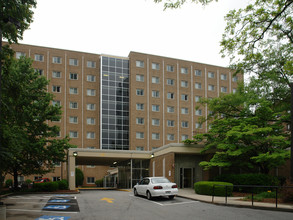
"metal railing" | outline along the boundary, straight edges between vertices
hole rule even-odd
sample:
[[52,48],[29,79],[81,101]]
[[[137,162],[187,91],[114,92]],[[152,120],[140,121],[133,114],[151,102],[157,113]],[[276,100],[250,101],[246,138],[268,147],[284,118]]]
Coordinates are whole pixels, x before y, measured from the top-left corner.
[[275,191],[276,192],[275,199],[275,207],[278,208],[278,196],[281,189],[288,188],[292,188],[293,190],[293,186],[268,186],[250,185],[232,185],[234,186],[228,185],[221,185],[215,184],[217,185],[213,185],[212,196],[212,203],[214,203],[215,191],[215,186],[225,186],[225,204],[229,203],[228,202],[228,187],[236,188],[234,187],[243,188],[247,188],[251,189],[251,198],[252,206],[254,206],[254,195],[258,193],[253,193],[260,190],[256,190],[262,188],[271,189],[271,191]]

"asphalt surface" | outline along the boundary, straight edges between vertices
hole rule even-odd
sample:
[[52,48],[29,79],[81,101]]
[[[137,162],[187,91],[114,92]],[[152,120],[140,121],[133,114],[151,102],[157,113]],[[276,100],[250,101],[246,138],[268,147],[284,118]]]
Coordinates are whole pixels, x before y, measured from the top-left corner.
[[81,219],[90,220],[110,220],[114,219],[125,220],[148,220],[152,219],[157,220],[165,219],[172,220],[184,220],[205,219],[209,220],[214,219],[218,220],[235,219],[239,220],[256,219],[264,219],[268,220],[283,219],[293,219],[293,213],[289,212],[261,210],[214,205],[184,198],[176,197],[172,200],[165,198],[155,198],[152,200],[148,200],[144,197],[135,197],[131,191],[101,190],[92,190],[88,191],[81,191],[80,194],[61,195],[43,194],[31,194],[19,196],[10,196],[3,199],[7,209],[7,220],[24,220],[28,219],[41,220],[47,219],[54,220],[83,220]]

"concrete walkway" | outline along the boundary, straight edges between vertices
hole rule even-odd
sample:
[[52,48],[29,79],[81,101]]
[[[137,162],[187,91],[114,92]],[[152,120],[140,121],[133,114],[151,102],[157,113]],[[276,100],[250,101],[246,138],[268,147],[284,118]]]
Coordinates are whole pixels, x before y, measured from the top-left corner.
[[201,195],[195,194],[194,189],[179,189],[179,191],[178,196],[204,202],[211,203],[219,205],[224,205],[242,207],[254,208],[270,210],[288,211],[293,212],[293,202],[292,204],[288,204],[278,203],[276,208],[276,203],[255,202],[254,200],[253,204],[253,206],[251,201],[248,201],[240,200],[244,197],[227,197],[227,202],[225,197],[214,197],[214,199],[212,202],[212,196]]

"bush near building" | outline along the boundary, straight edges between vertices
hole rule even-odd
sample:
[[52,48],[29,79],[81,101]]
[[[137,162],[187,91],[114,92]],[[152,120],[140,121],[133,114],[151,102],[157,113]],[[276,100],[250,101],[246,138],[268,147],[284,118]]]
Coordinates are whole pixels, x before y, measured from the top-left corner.
[[82,171],[83,170],[81,170],[77,168],[75,170],[76,177],[75,181],[76,185],[76,187],[84,185],[83,184],[84,179],[84,175]]
[[95,183],[97,187],[103,187],[103,183],[104,179],[102,178],[103,179],[96,180]]
[[226,194],[226,189],[227,191],[227,196],[231,196],[233,191],[233,185],[232,183],[224,182],[206,181],[199,181],[194,184],[195,193],[202,195],[210,195],[221,196],[225,196]]
[[33,186],[33,190],[39,192],[53,192],[58,190],[58,183],[56,182],[45,182],[43,183],[34,183]]

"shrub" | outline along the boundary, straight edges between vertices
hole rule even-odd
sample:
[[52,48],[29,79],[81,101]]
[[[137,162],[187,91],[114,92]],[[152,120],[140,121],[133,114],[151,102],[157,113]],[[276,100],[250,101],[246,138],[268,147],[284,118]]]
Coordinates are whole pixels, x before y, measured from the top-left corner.
[[50,192],[57,191],[58,189],[58,183],[56,182],[46,182],[42,183],[34,183],[33,187],[35,191],[42,192]]
[[232,183],[224,182],[205,181],[204,181],[199,181],[194,184],[195,193],[203,195],[212,195],[214,194],[216,196],[225,196],[226,194],[226,188],[227,190],[227,196],[231,196],[232,194],[233,189],[233,185]]
[[64,179],[65,180],[57,181],[59,191],[60,190],[67,190],[68,188],[68,181]]
[[[222,175],[219,175],[212,180],[217,181],[231,182],[233,185],[239,185],[268,186],[275,186],[279,185],[280,182],[278,178],[274,176],[263,174],[226,174]],[[233,188],[235,191],[244,192],[252,192],[252,190],[255,192],[260,192],[269,190],[271,188],[254,188],[254,189],[250,187],[237,187],[237,186]]]
[[82,170],[78,169],[78,168],[75,169],[76,177],[76,182],[75,180],[76,184],[76,187],[83,185],[84,178],[84,174],[83,174]]
[[5,187],[7,188],[12,187],[13,183],[13,180],[11,179],[7,179],[5,182]]
[[97,187],[103,187],[103,177],[102,179],[96,180],[95,183]]
[[282,196],[282,198],[284,201],[285,202],[293,202],[293,182],[287,181],[284,186],[288,188],[282,188],[281,192]]

